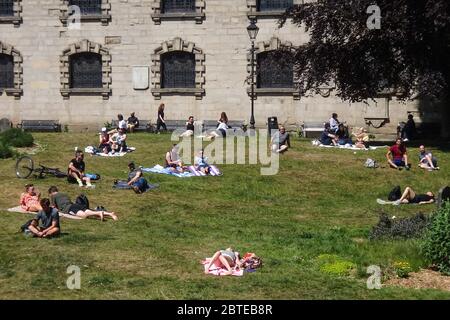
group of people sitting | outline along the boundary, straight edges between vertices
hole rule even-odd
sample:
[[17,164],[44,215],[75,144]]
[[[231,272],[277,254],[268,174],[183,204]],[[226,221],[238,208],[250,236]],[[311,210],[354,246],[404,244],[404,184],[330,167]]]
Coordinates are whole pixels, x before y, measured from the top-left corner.
[[[345,122],[339,122],[337,113],[333,113],[331,118],[324,125],[324,129],[319,140],[322,145],[332,145],[336,146],[343,145],[354,145],[355,147],[363,149],[368,147],[369,135],[366,129],[362,128],[356,128],[356,130],[350,134],[349,129]],[[353,143],[352,136],[356,137],[355,138],[355,143]]]
[[[409,170],[411,167],[408,157],[407,149],[404,142],[402,138],[397,138],[395,144],[390,147],[386,155],[387,160],[390,167],[396,169],[400,170],[404,169]],[[418,160],[418,166],[423,169],[430,171],[438,170],[440,169],[438,165],[437,160],[432,153],[427,151],[424,145],[420,145],[419,149]]]
[[22,228],[25,234],[29,234],[37,237],[46,238],[59,235],[61,231],[59,217],[59,212],[83,218],[96,217],[103,221],[107,217],[118,221],[117,215],[113,212],[109,212],[105,210],[95,211],[90,209],[85,205],[77,203],[73,203],[68,195],[60,192],[56,186],[51,186],[48,190],[48,198],[41,198],[40,192],[35,188],[33,184],[29,184],[25,186],[25,191],[20,198],[20,205],[23,210],[30,212],[37,212],[37,215],[26,223]]

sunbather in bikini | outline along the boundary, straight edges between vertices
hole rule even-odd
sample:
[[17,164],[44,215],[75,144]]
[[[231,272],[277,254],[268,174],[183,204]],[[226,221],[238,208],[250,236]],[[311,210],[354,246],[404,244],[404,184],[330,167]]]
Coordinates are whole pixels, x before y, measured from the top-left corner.
[[36,190],[33,184],[27,184],[25,187],[25,192],[21,194],[20,201],[20,205],[23,210],[34,212],[37,212],[42,210],[42,208],[40,204],[40,193],[36,191]]
[[216,252],[210,260],[205,270],[205,274],[208,274],[211,267],[214,264],[219,267],[223,267],[227,269],[226,275],[230,275],[233,273],[233,269],[238,271],[241,266],[241,264],[239,256],[239,252],[234,251],[232,248],[228,248],[225,250],[221,250]]

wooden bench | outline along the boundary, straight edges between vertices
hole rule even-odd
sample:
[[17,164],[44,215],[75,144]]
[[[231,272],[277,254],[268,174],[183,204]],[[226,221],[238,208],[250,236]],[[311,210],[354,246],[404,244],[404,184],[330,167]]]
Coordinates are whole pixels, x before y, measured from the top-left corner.
[[[139,120],[139,127],[135,128],[134,127],[134,132],[154,132],[155,129],[153,124],[151,120]],[[111,126],[108,130],[116,128],[118,128],[118,126],[119,120],[115,119],[114,119],[112,120],[111,121]]]
[[306,138],[309,137],[309,133],[316,133],[316,135],[321,133],[324,129],[325,122],[303,122],[302,126],[301,124],[303,136],[304,137]]
[[60,132],[61,130],[61,125],[58,120],[22,120],[20,124],[17,125],[18,128],[20,128],[25,131],[34,131],[55,132]]

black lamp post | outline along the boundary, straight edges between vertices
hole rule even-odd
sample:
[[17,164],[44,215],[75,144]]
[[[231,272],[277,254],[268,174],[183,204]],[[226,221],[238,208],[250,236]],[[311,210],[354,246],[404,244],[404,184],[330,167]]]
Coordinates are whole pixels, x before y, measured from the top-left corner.
[[251,20],[251,22],[247,29],[251,42],[251,112],[250,125],[250,129],[255,129],[254,107],[254,83],[255,85],[254,76],[254,57],[255,47],[254,43],[258,33],[259,29],[256,24],[255,20]]

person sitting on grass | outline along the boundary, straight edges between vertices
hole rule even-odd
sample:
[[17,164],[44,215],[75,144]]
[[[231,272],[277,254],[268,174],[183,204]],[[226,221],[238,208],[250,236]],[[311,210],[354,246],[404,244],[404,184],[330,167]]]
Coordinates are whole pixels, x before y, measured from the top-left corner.
[[172,172],[179,173],[183,173],[185,168],[184,167],[181,159],[180,158],[178,151],[178,146],[174,143],[173,146],[171,150],[167,152],[166,153],[165,160],[166,168],[169,168]]
[[111,147],[110,136],[108,133],[106,128],[104,127],[103,127],[100,134],[99,135],[99,145],[98,149],[102,151],[103,153],[108,154],[110,151],[111,153]]
[[113,153],[118,152],[127,152],[128,148],[126,142],[127,137],[126,133],[126,129],[121,128],[121,129],[111,137],[111,148]]
[[85,164],[83,160],[84,159],[84,155],[82,151],[78,150],[75,154],[75,158],[70,161],[68,169],[68,182],[71,183],[78,183],[80,187],[83,187],[83,182],[87,183],[86,184],[86,187],[93,187],[91,183],[91,181],[89,177],[85,175]]
[[241,264],[239,256],[239,252],[235,252],[232,248],[228,248],[225,250],[221,250],[216,252],[210,260],[205,269],[205,274],[209,273],[210,269],[213,264],[218,267],[223,267],[227,269],[226,275],[230,275],[233,273],[233,269],[238,271],[241,266]]
[[40,204],[40,193],[36,191],[36,190],[33,184],[27,184],[25,187],[25,192],[21,194],[20,199],[20,205],[23,210],[33,212],[37,212],[41,210],[42,210],[42,208]]
[[127,184],[132,187],[132,189],[136,192],[134,193],[140,194],[148,190],[148,183],[146,179],[143,176],[142,172],[140,168],[136,168],[134,162],[130,162],[128,165],[129,171]]
[[408,163],[408,157],[406,147],[403,142],[401,138],[397,138],[395,145],[389,148],[389,149],[386,155],[387,160],[391,168],[394,168],[400,170],[404,167],[407,171],[408,170],[410,169],[410,165]]
[[333,134],[330,131],[330,123],[326,122],[324,126],[324,131],[322,132],[320,140],[319,140],[321,144],[326,145],[337,145],[337,137]]
[[[31,221],[27,228],[25,230],[25,234],[31,234],[35,237],[44,238],[48,238],[60,235],[60,228],[59,215],[58,210],[50,206],[50,201],[47,197],[40,200],[41,209],[38,213]],[[38,223],[41,222],[41,224]]]
[[425,194],[417,194],[412,188],[408,187],[406,187],[400,199],[393,202],[394,205],[405,204],[429,204],[434,202],[435,198],[434,193],[430,191]]
[[74,204],[66,194],[59,192],[57,186],[51,186],[48,191],[50,199],[51,206],[66,214],[77,216],[83,218],[91,217],[92,216],[100,218],[101,221],[103,221],[105,216],[110,218],[114,220],[118,220],[118,218],[114,212],[100,211],[94,211],[84,207],[79,204]]
[[198,154],[194,159],[195,169],[207,175],[210,174],[210,170],[211,170],[210,166],[207,162],[207,157],[204,156],[204,149],[200,150]]
[[356,138],[355,147],[363,149],[368,147],[369,137],[369,136],[366,129],[359,127],[357,131],[352,133],[355,137]]
[[424,145],[420,145],[419,150],[420,148],[419,157],[419,167],[431,171],[435,170],[439,170],[439,167],[437,166],[437,162],[436,158],[432,155],[432,153],[426,151]]
[[335,136],[339,145],[353,144],[352,143],[352,141],[350,137],[349,136],[347,128],[344,127],[344,124],[340,123],[336,132]]
[[278,153],[283,153],[289,149],[291,147],[290,142],[290,138],[289,133],[287,133],[285,128],[284,126],[280,126],[278,131],[274,134],[271,140],[272,144],[272,151]]
[[195,117],[191,116],[188,119],[187,123],[186,121],[186,131],[184,131],[181,135],[180,133],[180,137],[189,137],[193,135],[194,133],[195,128],[194,125],[194,118]]

